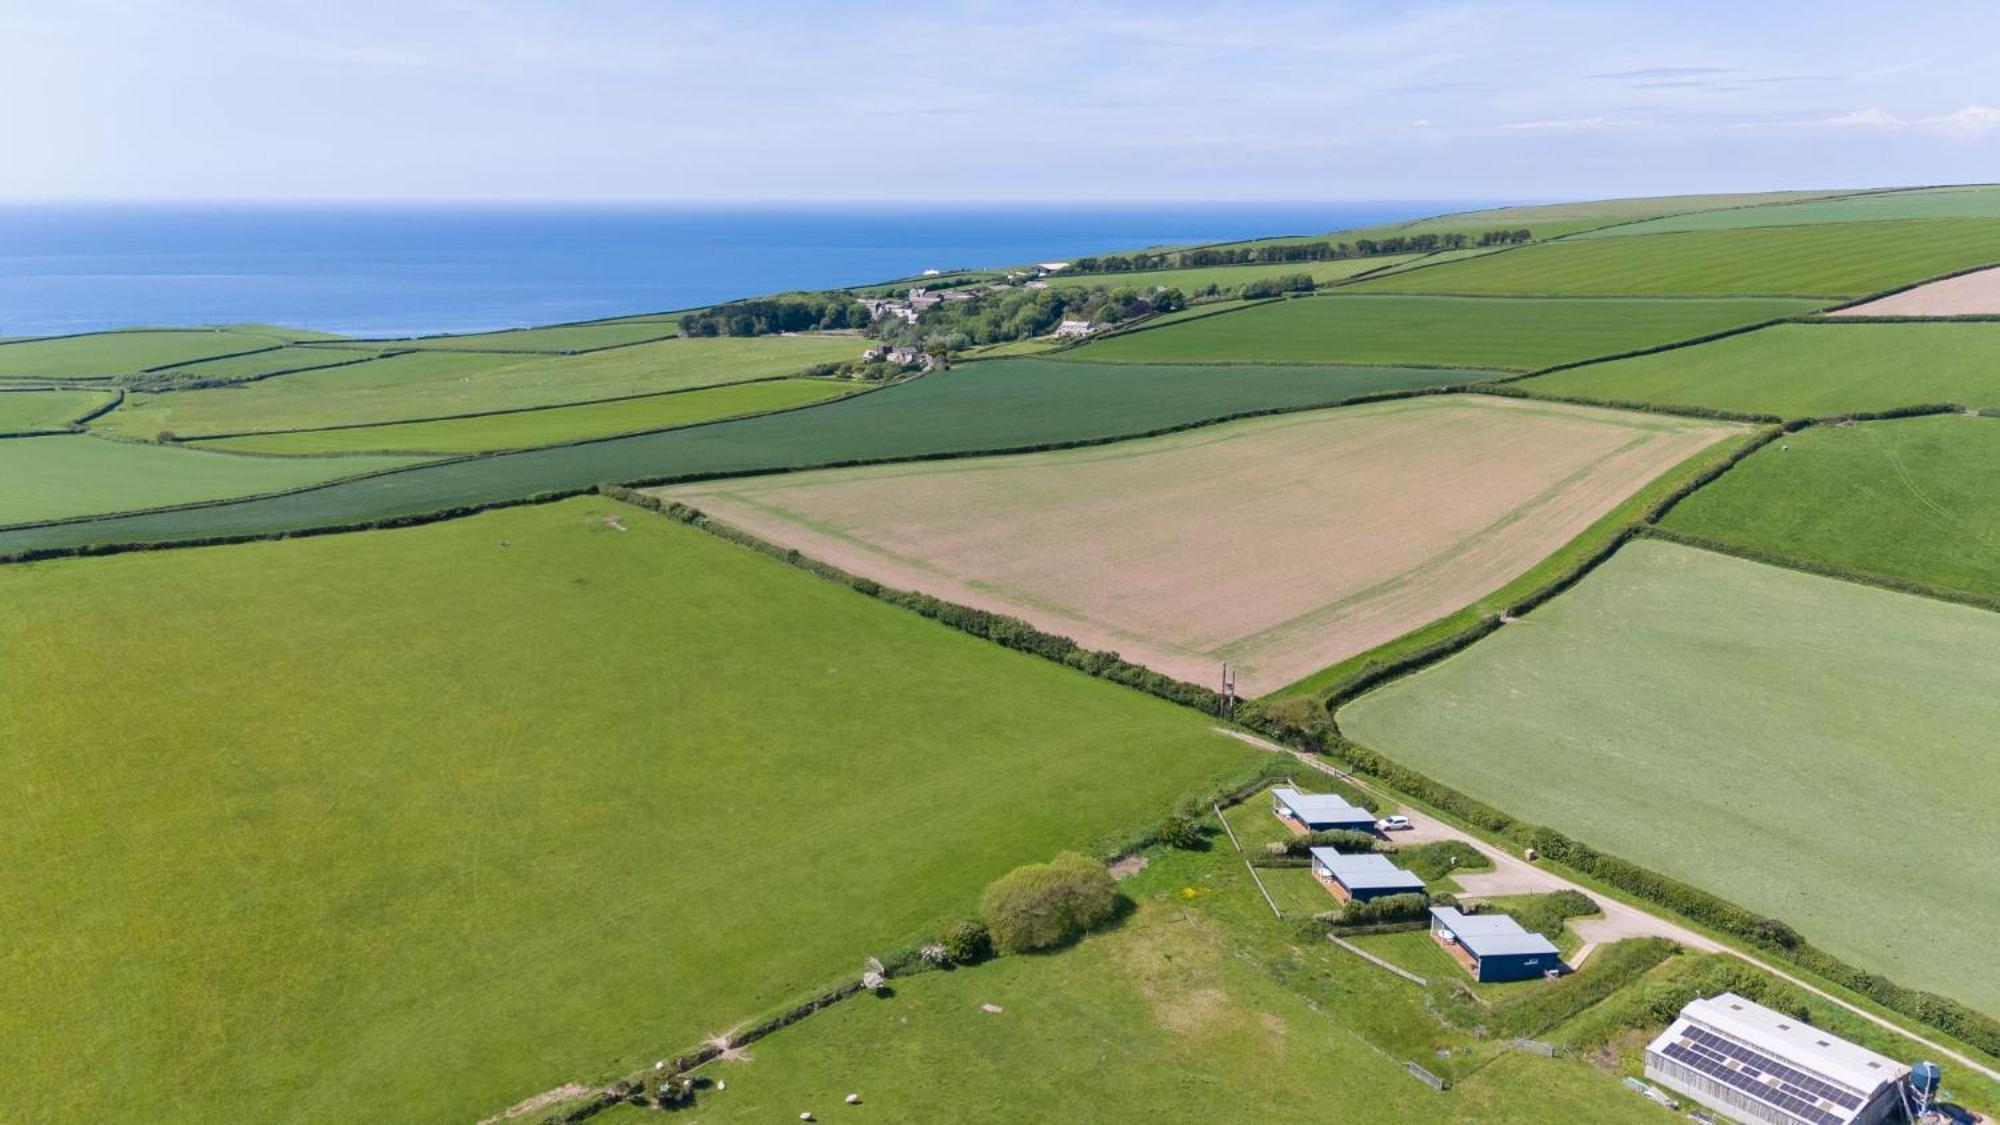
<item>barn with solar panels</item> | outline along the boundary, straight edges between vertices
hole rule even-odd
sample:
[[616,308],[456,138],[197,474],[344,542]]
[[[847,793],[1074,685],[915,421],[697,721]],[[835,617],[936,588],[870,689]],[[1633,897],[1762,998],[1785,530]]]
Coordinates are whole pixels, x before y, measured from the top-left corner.
[[1273,813],[1297,834],[1335,829],[1368,832],[1375,831],[1374,813],[1354,806],[1338,796],[1323,794],[1305,794],[1289,787],[1277,787],[1272,790],[1274,801]]
[[1645,1052],[1645,1075],[1657,1082],[1736,1119],[1780,1125],[1869,1125],[1903,1115],[1903,1087],[1911,1068],[1731,992],[1691,1002]]

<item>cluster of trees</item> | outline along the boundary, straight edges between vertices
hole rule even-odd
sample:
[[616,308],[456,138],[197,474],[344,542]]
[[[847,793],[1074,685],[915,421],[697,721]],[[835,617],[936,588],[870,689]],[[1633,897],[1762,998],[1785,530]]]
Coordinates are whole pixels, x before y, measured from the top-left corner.
[[1514,245],[1532,240],[1531,230],[1525,228],[1487,230],[1476,235],[1464,232],[1439,232],[1356,239],[1351,242],[1291,242],[1256,245],[1208,247],[1182,251],[1138,252],[1076,259],[1072,267],[1080,273],[1114,273],[1211,266],[1336,260],[1379,255],[1430,252],[1478,246]]
[[680,321],[681,330],[687,337],[746,336],[840,328],[867,328],[871,319],[866,307],[846,293],[799,293],[725,303],[706,310],[684,315]]
[[1029,952],[1059,946],[1110,920],[1117,913],[1118,897],[1114,881],[1104,865],[1078,853],[1063,853],[1049,863],[1021,866],[989,885],[982,899],[981,913],[993,946],[1003,953]]
[[1312,292],[1316,286],[1314,278],[1307,272],[1274,277],[1254,279],[1243,284],[1237,291],[1241,297],[1253,299],[1272,297],[1295,292]]
[[917,324],[885,317],[875,325],[870,334],[891,344],[912,346],[939,339],[952,348],[1010,341],[1050,334],[1063,320],[1086,320],[1101,324],[1114,324],[1155,313],[1176,311],[1186,306],[1187,296],[1179,290],[1143,291],[1132,286],[1099,286],[1055,286],[1045,289],[1005,288],[993,290],[971,301],[947,301],[925,312]]

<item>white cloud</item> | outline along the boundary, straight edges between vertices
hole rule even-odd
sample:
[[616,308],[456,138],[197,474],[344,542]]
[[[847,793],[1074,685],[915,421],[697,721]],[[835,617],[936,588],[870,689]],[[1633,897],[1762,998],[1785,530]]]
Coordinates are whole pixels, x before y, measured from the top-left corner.
[[1823,119],[1812,124],[1828,127],[1923,132],[1968,139],[1980,137],[2000,126],[2000,106],[1968,105],[1949,113],[1913,118],[1900,117],[1876,106]]
[[1648,122],[1627,118],[1615,118],[1597,115],[1583,117],[1509,122],[1501,124],[1500,128],[1508,130],[1551,131],[1573,131],[1643,127]]

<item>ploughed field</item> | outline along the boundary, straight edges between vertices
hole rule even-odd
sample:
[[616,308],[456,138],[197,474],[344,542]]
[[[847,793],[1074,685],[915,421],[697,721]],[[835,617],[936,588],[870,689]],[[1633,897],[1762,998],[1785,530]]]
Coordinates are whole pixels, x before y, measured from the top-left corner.
[[1423,297],[1339,294],[1267,303],[1226,314],[1110,337],[1070,353],[1083,360],[1102,362],[1227,362],[1400,364],[1529,369],[1650,347],[1813,310],[1815,302],[1771,299],[1590,299]]
[[1240,691],[1260,695],[1452,612],[1527,570],[1650,480],[1736,428],[1722,424],[1483,396],[1425,397],[1253,420],[1119,445],[1001,458],[885,466],[689,484],[662,489],[661,495],[880,582],[1022,617],[1038,626],[1194,682],[1213,683],[1224,660],[1238,668]]
[[1345,735],[1491,804],[1785,921],[1833,955],[1907,985],[1935,990],[1989,1012],[2000,1011],[2000,975],[1985,947],[2000,918],[2000,835],[1991,814],[2000,797],[2000,773],[1992,768],[1992,732],[2000,721],[2000,615],[1651,540],[1631,543],[1571,591],[1457,655],[1378,690],[1340,710]]
[[1670,511],[1662,524],[1670,530],[1717,541],[1734,548],[1767,552],[1808,565],[1904,581],[1948,593],[2000,600],[2000,419],[1945,415],[1806,429],[1763,448]]
[[1903,324],[1870,322],[1783,324],[1680,349],[1571,368],[1530,378],[1514,385],[1523,391],[1606,402],[1692,407],[1792,419],[1882,411],[1934,403],[1954,403],[1974,408],[2000,406],[2000,322],[1928,322]]
[[859,972],[863,957],[906,945],[972,908],[981,886],[1010,867],[1153,821],[1182,794],[1259,758],[1198,714],[959,633],[637,508],[583,499],[403,530],[0,567],[0,751],[7,779],[0,863],[11,875],[0,905],[0,1041],[8,1045],[4,1103],[51,1118],[473,1121],[546,1089],[626,1072]]
[[347,482],[292,496],[25,531],[0,531],[0,557],[28,550],[90,544],[167,541],[337,526],[531,496],[556,489],[587,489],[604,482],[659,481],[702,474],[736,473],[1098,440],[1199,423],[1242,413],[1330,405],[1363,396],[1467,383],[1478,376],[1449,369],[1089,365],[1029,359],[984,361],[807,410],[608,440],[436,464]]
[[1846,317],[1885,316],[1889,317],[2000,316],[2000,267],[1976,271],[1923,284],[1867,302],[1831,312],[1831,316]]

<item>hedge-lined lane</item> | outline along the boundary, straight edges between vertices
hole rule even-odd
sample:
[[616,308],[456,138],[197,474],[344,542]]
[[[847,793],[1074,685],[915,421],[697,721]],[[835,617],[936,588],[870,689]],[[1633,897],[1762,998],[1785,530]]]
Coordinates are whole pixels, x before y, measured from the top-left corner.
[[1475,378],[1464,371],[1381,368],[1104,366],[1017,359],[975,364],[881,391],[800,411],[619,439],[435,464],[280,497],[0,533],[0,557],[46,549],[270,534],[399,518],[613,483],[1028,447],[1102,439],[1188,425],[1242,413],[1329,405],[1361,396],[1460,384]]

